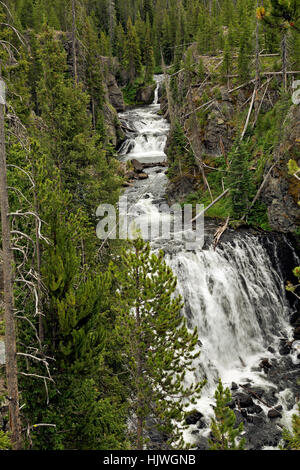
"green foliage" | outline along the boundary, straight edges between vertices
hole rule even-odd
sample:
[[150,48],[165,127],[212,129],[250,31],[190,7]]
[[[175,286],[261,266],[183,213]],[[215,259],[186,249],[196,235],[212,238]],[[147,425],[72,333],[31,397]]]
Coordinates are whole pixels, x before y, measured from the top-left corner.
[[216,404],[214,410],[215,418],[212,419],[211,424],[211,428],[212,438],[209,440],[210,450],[244,450],[245,446],[245,439],[240,437],[243,432],[243,422],[238,426],[235,425],[236,417],[233,410],[228,407],[228,404],[232,399],[230,391],[228,388],[224,389],[221,379],[220,379],[215,395]]
[[121,349],[124,369],[129,374],[129,396],[128,403],[131,411],[137,418],[137,424],[132,434],[132,448],[142,449],[148,442],[145,433],[148,423],[147,418],[151,417],[155,419],[155,427],[167,437],[161,448],[180,448],[184,446],[180,428],[185,416],[184,409],[190,402],[194,403],[200,392],[203,384],[197,383],[190,386],[185,385],[184,378],[187,372],[194,370],[193,363],[200,353],[197,349],[198,335],[196,329],[189,334],[185,319],[181,316],[182,298],[174,296],[177,281],[171,270],[164,261],[162,251],[157,255],[150,253],[150,246],[139,239],[132,242],[131,252],[125,251],[117,265],[111,265],[118,285],[116,316],[116,332]]
[[289,174],[293,176],[297,174],[300,172],[300,168],[299,167],[295,160],[291,159],[290,161],[289,159],[288,166]]
[[289,281],[286,286],[286,290],[293,293],[299,300],[299,295],[298,295],[300,283],[300,267],[296,267],[293,271],[294,276],[297,278],[297,283],[296,285]]
[[170,179],[182,176],[191,169],[194,165],[194,157],[192,151],[187,149],[188,147],[188,143],[183,130],[179,122],[176,122],[172,131],[170,138],[170,144],[168,148],[168,163],[169,161],[168,175]]
[[153,81],[154,62],[154,56],[151,35],[151,30],[149,18],[147,18],[146,27],[145,41],[144,54],[143,53],[145,68],[145,84],[150,83]]
[[137,35],[135,27],[132,23],[130,17],[127,24],[127,34],[125,43],[124,62],[125,67],[127,72],[130,85],[140,76],[142,68],[141,59],[141,53],[140,49]]
[[[300,404],[298,404],[298,414],[294,414],[292,418],[292,431],[290,431],[286,429],[284,429],[283,434],[283,438],[285,442],[284,449],[291,450],[300,450]],[[299,276],[300,278],[300,273]]]
[[[183,0],[156,1],[152,0],[75,0],[75,38],[78,67],[78,83],[74,83],[71,33],[74,25],[69,3],[64,0],[8,0],[9,11],[0,3],[1,32],[1,73],[7,84],[8,94],[6,127],[7,155],[8,167],[11,211],[36,211],[42,220],[43,239],[37,237],[37,225],[34,217],[15,217],[14,228],[30,237],[24,269],[33,274],[32,281],[41,276],[40,308],[43,321],[35,313],[35,297],[28,287],[15,285],[16,309],[25,313],[18,321],[18,348],[24,354],[29,346],[49,358],[49,370],[53,379],[47,378],[45,388],[37,377],[20,377],[24,419],[31,427],[32,448],[37,449],[126,449],[137,445],[127,438],[126,422],[133,410],[145,426],[146,417],[152,414],[157,420],[157,427],[166,434],[169,447],[182,446],[179,429],[172,421],[182,422],[184,403],[169,398],[178,392],[186,394],[186,403],[196,397],[201,387],[197,385],[195,391],[183,389],[184,372],[177,351],[182,352],[189,370],[197,336],[188,332],[180,314],[181,301],[174,296],[175,280],[160,256],[152,257],[148,247],[135,245],[140,255],[126,253],[109,270],[106,263],[119,254],[117,244],[111,244],[99,253],[99,243],[95,235],[95,207],[102,202],[116,203],[122,182],[118,174],[118,165],[106,126],[105,109],[113,110],[107,101],[105,80],[118,69],[127,104],[136,104],[136,91],[143,83],[151,83],[154,71],[161,72],[161,52],[167,65],[174,64],[174,73],[185,65],[184,82],[178,85],[178,75],[172,77],[171,84],[175,107],[184,104],[177,97],[182,86],[187,93],[189,84],[203,81],[208,71],[213,84],[219,74],[201,58],[195,65],[195,52],[189,45],[197,41],[198,53],[216,55],[225,50],[221,74],[238,73],[243,80],[251,75],[250,57],[253,53],[254,14],[255,2],[240,0],[209,1]],[[223,156],[214,160],[215,169],[206,173],[214,197],[223,191],[223,178],[227,179],[231,193],[207,212],[210,216],[238,218],[246,214],[249,223],[267,228],[266,208],[259,200],[248,214],[249,205],[262,180],[265,168],[280,138],[279,125],[290,101],[283,99],[269,113],[260,115],[250,146],[237,146],[231,154],[232,165],[230,169]],[[261,49],[271,52],[278,52],[282,33],[289,31],[290,61],[295,71],[299,62],[298,1],[273,1],[266,3],[266,14],[260,16],[271,28],[260,28]],[[189,195],[189,200],[209,204],[211,200],[197,173],[198,167],[181,124],[175,122],[168,152],[170,177],[174,182],[185,176],[197,183],[195,193]],[[44,363],[19,357],[20,369],[45,377]],[[138,364],[137,351],[144,353],[146,372],[135,381]],[[143,329],[137,327],[131,308],[138,308],[137,300],[143,301],[140,312]],[[206,127],[208,110],[200,110],[196,117],[202,133]],[[0,432],[0,448],[10,448],[9,435]],[[292,176],[299,171],[295,160],[291,160],[288,167]],[[15,251],[16,267],[25,262],[21,252]],[[266,62],[266,69],[280,70],[281,63]],[[56,427],[35,427],[35,423],[53,423]],[[202,92],[203,103],[212,98]],[[112,53],[119,59],[120,67],[111,57]],[[40,256],[36,252],[37,240],[40,244]],[[157,345],[156,354],[148,345]],[[248,171],[252,163],[257,169]],[[38,334],[42,339],[42,351],[39,342]]]
[[236,145],[229,157],[231,161],[230,171],[227,177],[226,183],[226,187],[230,188],[230,192],[232,208],[232,216],[237,219],[239,219],[246,215],[249,208],[251,188],[251,178],[249,168],[250,155],[247,144],[241,142]]
[[5,431],[0,430],[0,450],[11,450],[12,446],[10,439],[9,434],[4,432]]

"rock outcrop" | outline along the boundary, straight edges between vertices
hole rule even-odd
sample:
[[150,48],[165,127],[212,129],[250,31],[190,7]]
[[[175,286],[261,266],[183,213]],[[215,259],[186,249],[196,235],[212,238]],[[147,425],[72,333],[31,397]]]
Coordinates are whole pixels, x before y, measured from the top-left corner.
[[118,112],[123,112],[125,109],[125,105],[122,92],[119,87],[116,80],[115,76],[110,73],[108,73],[106,79],[106,84],[108,91],[108,97],[111,104],[115,109]]
[[[195,156],[195,165],[200,166],[200,160],[206,165],[206,175],[210,171],[208,167],[215,167],[217,158],[223,155],[228,155],[238,134],[242,131],[245,121],[245,111],[249,106],[253,90],[253,84],[249,83],[244,86],[228,89],[227,85],[218,82],[217,76],[212,77],[212,66],[217,63],[214,57],[202,56],[201,58],[206,75],[201,78],[190,69],[184,67],[176,76],[176,97],[173,101],[172,112],[175,118],[185,130],[186,135],[192,144],[192,149]],[[300,165],[300,105],[293,105],[285,117],[283,125],[283,134],[280,140],[280,149],[274,144],[274,151],[266,163],[261,159],[258,151],[257,161],[251,170],[255,171],[259,165],[264,165],[263,178],[267,175],[272,165],[277,161],[268,178],[259,199],[267,208],[269,224],[272,229],[285,233],[291,233],[295,232],[300,223],[300,208],[297,203],[300,199],[300,181],[288,174],[287,162],[291,159],[295,159]],[[173,201],[183,199],[190,193],[204,189],[200,179],[183,171],[183,182],[179,181],[179,176],[170,182],[168,190],[169,199]],[[274,108],[280,96],[278,90],[280,83],[280,78],[274,78],[278,83],[268,89],[268,98],[261,103],[262,93],[258,93],[258,98],[254,103],[254,111],[260,107],[260,113],[265,114]],[[194,65],[201,60],[195,44],[188,49]],[[162,98],[162,111],[166,109],[167,105],[166,92]]]
[[152,85],[147,85],[139,88],[137,91],[136,97],[136,101],[145,105],[149,105],[153,103],[155,90],[156,88],[156,84],[150,84]]
[[[278,163],[272,171],[270,176],[267,181],[262,197],[268,208],[268,215],[270,224],[273,229],[286,233],[295,231],[300,224],[300,208],[297,203],[300,198],[300,181],[294,177],[289,175],[287,165],[289,160],[294,158],[296,161],[299,157],[300,147],[300,105],[293,105],[290,110],[285,121],[284,135],[280,145]],[[270,169],[267,166],[266,172]]]

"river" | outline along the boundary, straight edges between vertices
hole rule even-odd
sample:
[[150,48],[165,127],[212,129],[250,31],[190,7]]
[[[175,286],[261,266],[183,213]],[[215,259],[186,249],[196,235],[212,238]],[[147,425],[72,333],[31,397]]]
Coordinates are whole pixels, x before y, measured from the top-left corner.
[[[280,349],[283,343],[292,339],[292,329],[289,320],[293,310],[287,299],[284,284],[284,275],[282,271],[280,250],[282,246],[291,259],[291,265],[297,266],[299,261],[289,241],[283,236],[258,236],[250,232],[234,233],[215,249],[209,243],[212,228],[210,224],[207,229],[209,235],[204,247],[191,251],[176,240],[167,240],[157,234],[151,240],[153,250],[163,249],[168,263],[178,279],[178,290],[185,302],[184,312],[190,328],[198,327],[201,354],[194,373],[187,376],[186,381],[208,379],[198,403],[190,408],[200,413],[197,420],[185,432],[185,439],[196,444],[199,449],[206,449],[210,431],[208,426],[213,413],[214,393],[219,377],[227,387],[235,389],[235,383],[239,388],[231,393],[238,398],[244,391],[240,384],[256,391],[261,400],[256,399],[243,410],[238,405],[235,411],[237,418],[244,421],[248,449],[263,449],[276,448],[280,440],[282,426],[289,426],[294,407],[297,386],[296,379],[299,375],[299,360],[290,353],[284,355]],[[120,158],[124,160],[135,160],[153,166],[144,169],[149,179],[136,181],[126,192],[128,203],[128,215],[132,221],[138,217],[142,227],[152,218],[157,220],[168,216],[165,206],[165,193],[168,180],[166,173],[167,169],[152,164],[160,164],[166,161],[165,149],[170,125],[159,113],[158,93],[162,77],[156,76],[157,87],[153,104],[128,110],[118,116],[131,129],[120,151]],[[268,410],[276,406],[281,414],[275,419],[268,419]],[[270,369],[259,366],[263,358],[270,365]]]

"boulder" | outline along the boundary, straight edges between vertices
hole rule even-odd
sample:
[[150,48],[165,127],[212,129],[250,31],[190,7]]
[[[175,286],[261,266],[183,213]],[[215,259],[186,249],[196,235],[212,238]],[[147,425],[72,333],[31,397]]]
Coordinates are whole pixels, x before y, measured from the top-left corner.
[[263,413],[264,414],[256,415],[252,415],[252,422],[254,425],[259,427],[263,425],[266,421],[265,414]]
[[199,436],[198,441],[197,439],[196,449],[199,450],[208,450],[209,446],[208,440],[207,438],[203,436]]
[[271,367],[272,369],[272,366],[269,361],[269,359],[265,358],[260,362],[260,368],[265,369],[263,370],[268,371]]
[[248,387],[250,393],[253,393],[254,398],[256,396],[261,399],[264,394],[264,389],[261,387],[249,386],[251,387]]
[[280,348],[279,346],[279,351],[280,355],[285,356],[283,355],[288,355],[290,353],[291,347],[288,343],[284,343],[286,344],[281,344]]
[[206,422],[204,420],[200,419],[197,424],[198,429],[205,429],[207,426]]
[[192,410],[194,411],[189,412],[186,417],[185,420],[186,424],[189,425],[196,424],[203,416],[204,415],[197,410]]
[[109,99],[109,100],[111,104],[118,112],[122,112],[125,110],[125,106],[122,92],[118,86],[116,80],[115,76],[109,73],[108,72],[106,79],[106,83],[108,91]]
[[235,409],[234,412],[236,419],[234,426],[234,428],[237,428],[240,424],[244,422],[243,416],[241,412],[240,411]]
[[149,178],[149,175],[145,173],[139,173],[136,175],[136,179],[140,180],[144,180]]
[[136,97],[136,101],[143,104],[148,105],[152,104],[154,100],[154,96],[156,87],[156,84],[153,84],[149,85],[140,87],[137,91]]
[[296,329],[295,327],[294,334],[294,339],[296,340],[300,340],[300,327],[299,325]]
[[240,392],[235,394],[234,399],[235,403],[242,408],[246,408],[251,407],[255,404],[254,403],[250,395],[249,395],[246,393]]
[[268,411],[268,418],[270,419],[281,418],[282,416],[282,415],[277,409],[273,408]]
[[139,173],[142,173],[144,168],[144,165],[142,163],[135,159],[134,159],[132,160],[131,161],[131,162],[133,166],[135,171]]
[[234,382],[232,382],[231,389],[233,391],[237,390],[238,389],[238,385]]
[[258,425],[256,423],[258,417],[252,417],[255,418],[252,423],[247,423],[245,427],[246,435],[245,434],[247,450],[261,450],[264,446],[276,447],[279,443],[282,436],[282,430],[277,428],[278,427],[269,422],[264,423],[261,419]]

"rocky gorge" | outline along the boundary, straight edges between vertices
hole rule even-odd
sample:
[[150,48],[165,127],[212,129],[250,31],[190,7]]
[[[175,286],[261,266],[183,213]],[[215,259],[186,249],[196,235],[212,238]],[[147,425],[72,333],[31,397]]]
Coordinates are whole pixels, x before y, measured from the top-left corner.
[[[299,214],[294,201],[289,203],[289,195],[285,194],[291,182],[286,169],[282,167],[284,176],[278,180],[281,189],[275,190],[276,198],[268,208],[269,220],[274,229],[269,232],[245,225],[237,228],[228,227],[222,236],[217,248],[213,248],[215,232],[222,223],[208,216],[205,220],[205,239],[202,251],[193,253],[185,252],[181,244],[156,238],[150,241],[154,249],[163,249],[167,260],[178,278],[179,290],[185,301],[184,313],[191,328],[197,324],[202,352],[198,371],[188,380],[194,380],[205,377],[208,383],[203,392],[203,397],[195,408],[191,408],[186,420],[188,427],[186,439],[193,442],[199,450],[208,449],[209,425],[212,412],[212,393],[219,375],[232,392],[232,400],[229,405],[236,415],[236,427],[243,421],[248,450],[276,448],[281,442],[283,426],[289,426],[289,420],[299,396],[299,376],[300,372],[299,343],[300,312],[298,302],[292,294],[285,291],[285,285],[292,277],[292,270],[299,262],[299,252],[296,239],[289,229],[297,223]],[[131,168],[127,174],[129,181],[126,193],[130,203],[130,213],[145,223],[152,217],[159,217],[161,203],[183,200],[186,195],[194,189],[193,175],[185,174],[175,183],[167,179],[165,174],[168,170],[165,156],[161,151],[168,151],[170,137],[164,129],[165,140],[160,140],[162,121],[152,115],[159,109],[155,103],[148,108],[136,108],[118,115],[124,125],[127,138],[121,148],[121,157]],[[234,132],[225,124],[224,115],[233,116],[235,105],[223,87],[214,109],[217,114],[208,119],[205,135],[187,121],[187,133],[194,136],[199,153],[212,162],[214,157],[224,149],[229,150],[234,138]],[[159,78],[156,91],[165,118],[170,119],[170,110],[166,111],[167,102],[163,82]],[[283,222],[278,222],[272,207],[281,198],[283,205],[279,207],[286,215]],[[293,127],[295,134],[286,133],[290,143],[289,149],[296,145],[298,119]],[[151,435],[154,449],[165,438],[154,430]],[[275,173],[266,186],[263,197],[267,200]],[[180,109],[181,114],[191,110],[185,103]],[[248,96],[241,92],[240,102]],[[282,144],[281,149],[283,154],[287,146]],[[222,358],[227,347],[226,357]]]

